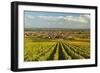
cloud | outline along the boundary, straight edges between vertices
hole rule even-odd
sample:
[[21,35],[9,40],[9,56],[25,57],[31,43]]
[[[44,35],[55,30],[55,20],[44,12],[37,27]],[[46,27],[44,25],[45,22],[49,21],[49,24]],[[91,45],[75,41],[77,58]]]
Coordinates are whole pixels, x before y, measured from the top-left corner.
[[24,18],[26,18],[34,20],[35,19],[39,19],[49,21],[57,21],[60,20],[58,21],[63,20],[66,22],[71,22],[69,23],[73,22],[78,23],[82,23],[86,24],[90,22],[90,15],[86,14],[88,15],[84,14],[79,15],[81,16],[34,16],[28,15]]
[[61,19],[65,19],[64,18],[63,16],[38,16],[38,18],[49,21],[56,21]]
[[65,16],[64,20],[67,22],[73,22],[78,23],[82,23],[86,24],[90,22],[89,18],[89,16],[87,20],[86,16],[81,15],[79,16]]
[[32,19],[36,18],[35,17],[30,15],[26,15],[28,16],[25,16],[25,18]]
[[89,28],[90,26],[90,15],[86,14],[82,14],[79,16],[73,16],[69,15],[65,16],[43,16],[45,15],[40,16],[36,15],[38,16],[26,15],[25,18],[25,27],[31,27],[46,28]]
[[84,17],[90,19],[90,14],[82,14],[79,16]]
[[57,18],[58,17],[52,16],[38,16],[38,18],[49,21],[55,21]]

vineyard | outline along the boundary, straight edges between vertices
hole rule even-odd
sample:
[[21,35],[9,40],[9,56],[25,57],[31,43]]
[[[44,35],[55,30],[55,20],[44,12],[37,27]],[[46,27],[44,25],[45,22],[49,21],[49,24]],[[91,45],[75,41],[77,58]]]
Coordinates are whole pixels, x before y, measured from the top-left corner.
[[67,60],[82,59],[89,59],[90,57],[90,36],[89,31],[85,30],[66,30],[68,31],[62,30],[64,31],[31,31],[25,32],[24,37],[24,61],[28,62],[29,61],[42,61],[57,60]]
[[78,44],[74,42],[73,43],[70,41],[64,41],[63,39],[56,41],[44,42],[46,41],[42,42],[33,42],[28,39],[26,42],[28,43],[24,45],[26,46],[25,47],[24,60],[27,61],[41,61],[56,60],[65,60],[80,59],[86,59],[90,58],[90,50],[89,43],[87,42],[78,42],[81,44]]

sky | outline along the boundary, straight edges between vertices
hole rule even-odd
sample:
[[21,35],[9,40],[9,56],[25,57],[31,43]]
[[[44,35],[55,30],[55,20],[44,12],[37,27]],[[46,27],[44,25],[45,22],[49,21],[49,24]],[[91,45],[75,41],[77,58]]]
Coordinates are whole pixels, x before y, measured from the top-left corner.
[[24,28],[61,28],[76,29],[89,29],[90,27],[90,14],[78,13],[69,13],[55,12],[43,12],[29,11],[24,11]]

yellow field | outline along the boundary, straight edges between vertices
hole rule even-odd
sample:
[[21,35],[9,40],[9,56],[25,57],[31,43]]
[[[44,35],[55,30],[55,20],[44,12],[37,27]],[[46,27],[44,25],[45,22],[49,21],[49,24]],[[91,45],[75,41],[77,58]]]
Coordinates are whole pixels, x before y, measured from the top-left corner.
[[[68,38],[70,37],[66,38],[68,39],[59,37],[55,38],[54,37],[52,38],[48,37],[47,39],[47,32],[45,36],[45,34],[35,33],[30,33],[32,34],[25,32],[24,41],[24,61],[28,62],[29,61],[42,61],[57,60],[67,60],[82,59],[89,59],[90,57],[90,39],[88,38],[83,38],[85,39],[79,38],[80,36],[77,37],[73,39],[74,38]],[[66,35],[65,37],[67,37]]]

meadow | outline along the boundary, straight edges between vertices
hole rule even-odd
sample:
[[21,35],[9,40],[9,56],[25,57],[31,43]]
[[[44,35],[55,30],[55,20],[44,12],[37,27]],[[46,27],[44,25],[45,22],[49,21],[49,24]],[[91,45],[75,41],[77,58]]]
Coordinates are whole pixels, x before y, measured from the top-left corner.
[[66,29],[62,30],[61,29],[53,30],[46,30],[43,29],[38,31],[34,30],[25,30],[24,35],[24,60],[25,62],[38,61],[48,61],[53,60],[51,61],[56,60],[71,60],[82,59],[80,60],[85,59],[89,59],[90,57],[90,35],[89,30],[77,29],[79,30],[64,30]]

